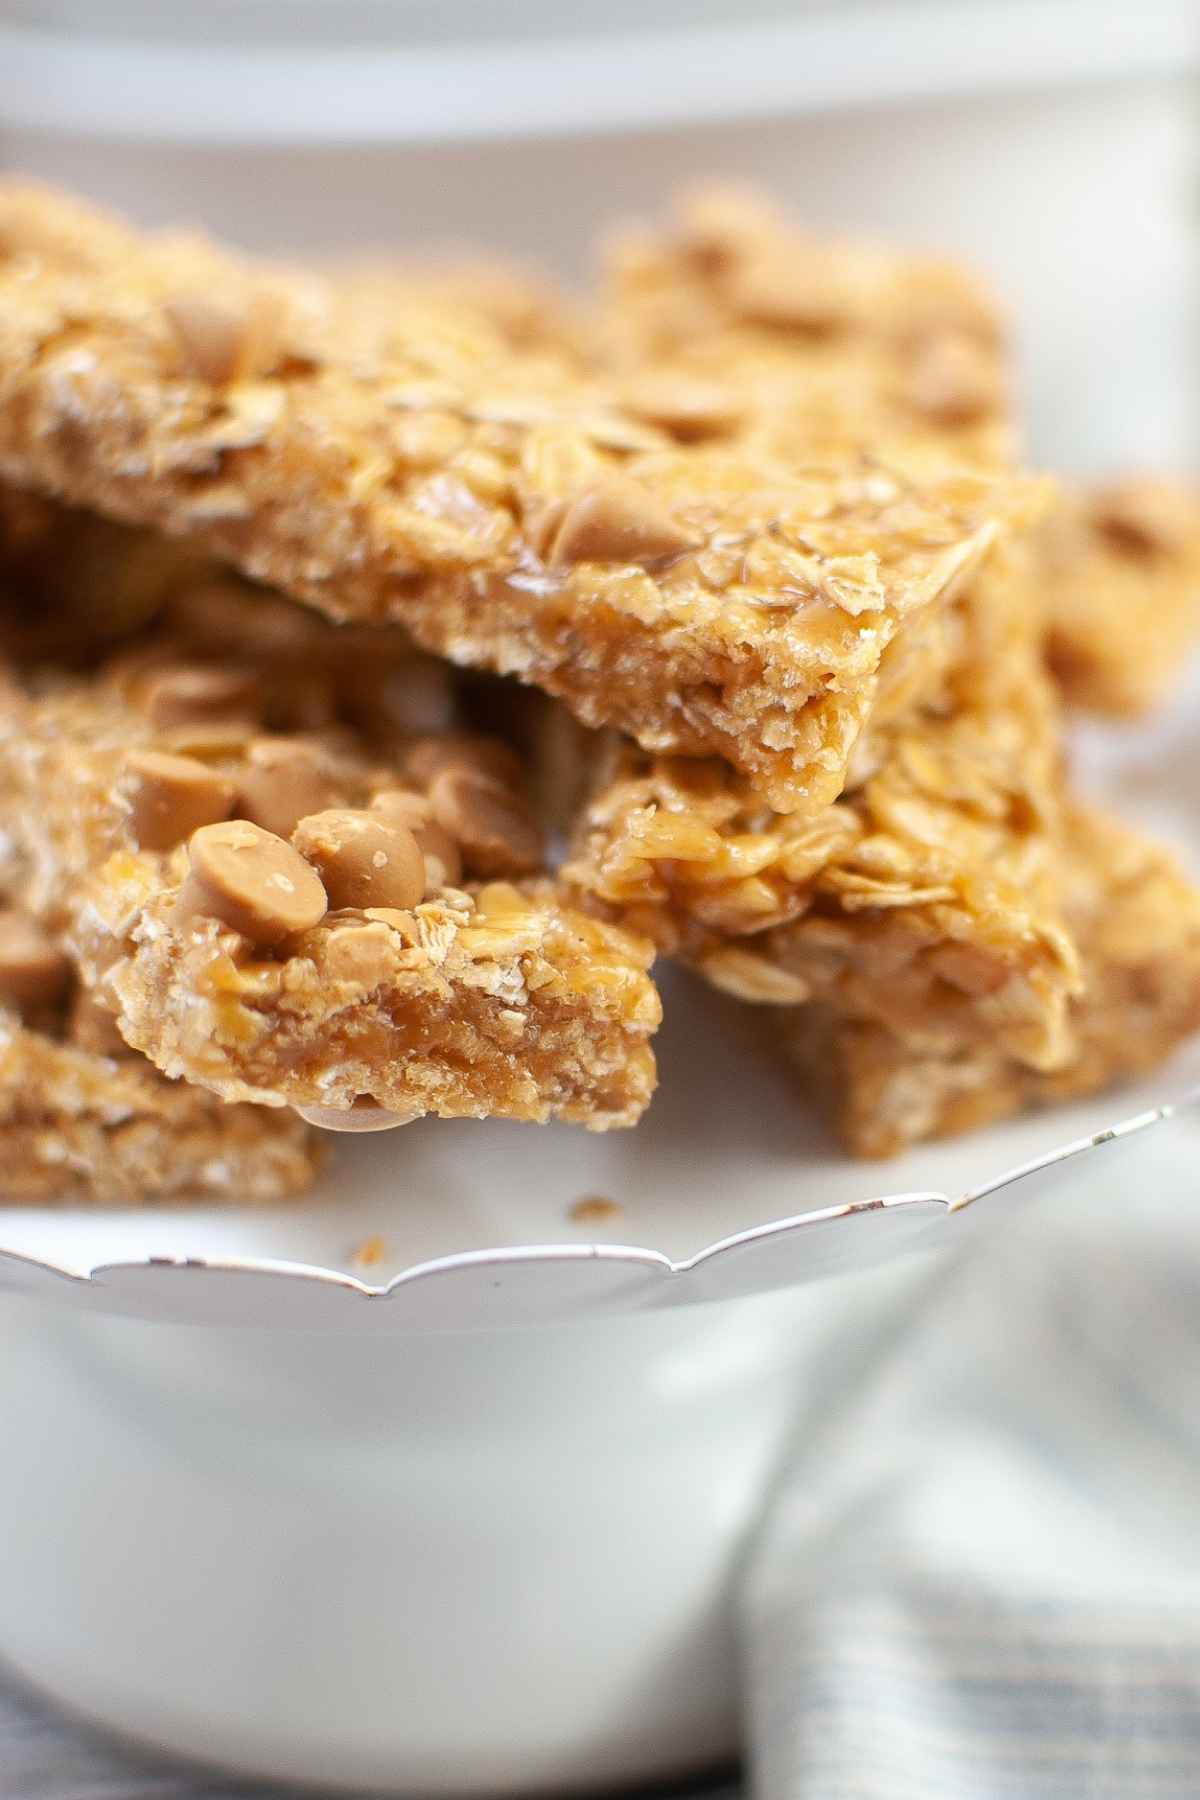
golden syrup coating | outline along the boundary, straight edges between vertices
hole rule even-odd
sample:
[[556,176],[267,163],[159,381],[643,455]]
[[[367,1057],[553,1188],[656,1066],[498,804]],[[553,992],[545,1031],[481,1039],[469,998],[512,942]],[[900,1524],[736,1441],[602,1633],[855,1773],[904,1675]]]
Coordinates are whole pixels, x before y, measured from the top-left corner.
[[132,1206],[169,1203],[273,1204],[303,1193],[312,1184],[323,1158],[319,1139],[288,1109],[227,1104],[200,1088],[168,1080],[128,1047],[97,1049],[21,1023],[17,1015],[0,1007],[0,1191],[6,1204]]
[[[423,647],[458,662],[511,674],[560,696],[586,723],[621,726],[646,747],[725,755],[782,810],[818,811],[840,792],[854,744],[873,713],[885,651],[944,604],[1002,531],[1039,511],[1042,490],[994,466],[897,461],[855,427],[779,451],[764,435],[729,446],[681,443],[620,407],[610,377],[580,373],[576,359],[544,345],[518,350],[484,314],[416,300],[379,315],[357,310],[335,281],[248,264],[194,239],[149,239],[110,255],[106,225],[87,254],[70,262],[13,249],[0,264],[0,474],[112,517],[155,526],[336,617],[402,623]],[[233,312],[274,305],[273,354],[248,379],[205,380],[184,353],[168,308],[196,291],[216,292]],[[0,194],[0,233],[11,246],[29,220]]]
[[923,1139],[954,1135],[996,1122],[1026,1107],[1050,1105],[1095,1093],[1158,1066],[1200,1025],[1200,894],[1169,852],[1090,808],[1071,808],[1061,852],[1066,916],[1080,945],[1085,984],[1070,1006],[1070,1053],[1059,1068],[1041,1073],[1006,1055],[1001,1045],[981,1043],[948,1056],[936,1047],[926,1050],[874,1021],[849,1019],[826,1007],[806,1007],[780,1016],[784,1036],[808,1091],[821,1090],[848,1150],[859,1156],[888,1157]]
[[1061,910],[1056,849],[1061,783],[1060,724],[1054,691],[1040,663],[1040,600],[1030,558],[1014,551],[990,565],[961,603],[958,642],[938,692],[885,726],[870,745],[854,784],[837,802],[812,819],[774,813],[730,768],[715,762],[651,756],[619,741],[602,752],[591,799],[583,810],[564,875],[586,903],[692,961],[717,987],[755,1004],[789,1006],[808,1000],[881,1022],[916,1047],[999,1041],[1011,1055],[1036,1067],[1052,1067],[1067,1054],[1066,1011],[1079,983],[1078,958]]
[[1068,496],[1042,529],[1048,617],[1048,652],[1052,667],[1070,703],[1102,713],[1128,717],[1143,714],[1165,698],[1187,665],[1188,656],[1200,638],[1200,488],[1164,478],[1129,477]]
[[[634,1123],[654,1091],[655,1069],[650,1042],[661,1012],[647,972],[652,950],[644,940],[579,913],[549,880],[452,884],[445,878],[478,857],[481,840],[472,820],[465,840],[438,838],[447,829],[431,818],[423,845],[371,802],[404,786],[399,766],[406,758],[437,781],[456,771],[486,783],[489,805],[518,805],[496,769],[511,777],[511,756],[454,733],[451,757],[420,753],[426,739],[399,739],[390,765],[348,733],[317,741],[342,788],[339,808],[302,820],[292,845],[243,819],[203,826],[186,844],[158,854],[138,849],[124,777],[131,755],[157,751],[152,722],[127,696],[121,671],[58,685],[38,698],[14,698],[0,713],[0,773],[13,800],[6,828],[21,900],[67,940],[88,987],[116,1014],[123,1037],[167,1073],[206,1087],[223,1098],[345,1109],[364,1096],[397,1115],[498,1116],[540,1121],[556,1116],[598,1129]],[[405,887],[349,879],[344,824],[348,816],[407,852]],[[236,792],[241,790],[251,750],[266,740],[232,738],[206,766]]]
[[877,453],[911,464],[1003,466],[1016,450],[1005,325],[995,299],[972,274],[948,260],[899,252],[878,244],[812,236],[754,191],[713,188],[687,196],[664,222],[620,232],[609,243],[601,305],[593,324],[600,360],[610,369],[627,409],[680,442],[741,443],[803,462],[815,447],[872,443]]

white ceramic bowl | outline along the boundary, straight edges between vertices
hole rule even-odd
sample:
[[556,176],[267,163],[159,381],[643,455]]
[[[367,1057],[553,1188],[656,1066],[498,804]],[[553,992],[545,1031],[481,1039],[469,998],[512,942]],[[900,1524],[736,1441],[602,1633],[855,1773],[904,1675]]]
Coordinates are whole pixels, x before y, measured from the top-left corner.
[[[0,1576],[0,1655],[73,1708],[129,1735],[266,1776],[422,1794],[584,1790],[710,1764],[734,1749],[736,1700],[730,1601],[738,1560],[804,1397],[854,1379],[820,1355],[829,1313],[854,1307],[866,1358],[918,1299],[925,1259],[892,1253],[999,1222],[1020,1194],[1189,1185],[1200,1130],[1194,1106],[1057,1161],[1053,1148],[1200,1083],[1200,1055],[1132,1094],[919,1153],[881,1174],[839,1159],[735,1024],[695,1023],[681,989],[664,1039],[665,1088],[644,1129],[606,1139],[509,1127],[423,1127],[344,1147],[324,1198],[293,1213],[0,1213]],[[1193,15],[1187,0],[1124,11],[1076,0],[954,6],[613,5],[604,24],[529,3],[490,17],[471,5],[151,5],[148,0],[32,0],[0,32],[0,160],[92,192],[151,220],[190,216],[263,248],[472,238],[576,268],[596,224],[616,211],[657,207],[680,182],[713,173],[764,181],[815,221],[965,250],[996,272],[1022,319],[1037,453],[1070,468],[1194,456],[1194,241],[1191,230]],[[1197,845],[1194,725],[1182,710],[1154,749],[1154,802],[1120,739],[1093,735],[1090,759],[1105,783]],[[586,1192],[617,1196],[626,1213],[606,1234],[569,1223],[569,1203]],[[958,1212],[947,1203],[1031,1160],[1038,1166]],[[368,1280],[352,1249],[377,1233],[385,1247]]]

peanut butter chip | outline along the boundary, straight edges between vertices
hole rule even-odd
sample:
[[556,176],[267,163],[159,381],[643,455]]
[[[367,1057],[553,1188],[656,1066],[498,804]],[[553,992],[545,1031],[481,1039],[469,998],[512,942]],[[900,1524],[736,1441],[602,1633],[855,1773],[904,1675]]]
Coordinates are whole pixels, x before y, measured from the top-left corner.
[[449,767],[436,776],[429,793],[436,823],[459,844],[464,862],[476,873],[484,876],[519,873],[537,868],[544,858],[540,833],[520,804],[503,786],[469,768]]
[[445,887],[459,887],[463,877],[462,855],[459,846],[447,831],[434,822],[413,829],[413,835],[424,857],[427,892],[433,892]]
[[69,966],[66,958],[33,920],[23,913],[9,909],[0,909],[0,998],[22,1012],[52,1004],[63,995],[69,976]]
[[217,918],[259,945],[270,945],[319,923],[327,911],[327,896],[317,873],[294,847],[249,821],[236,820],[203,827],[194,834],[189,845],[190,869],[177,901],[177,914],[181,922],[198,915]]
[[786,330],[819,333],[829,331],[842,323],[846,315],[846,303],[833,271],[816,259],[802,261],[794,256],[765,252],[752,255],[734,267],[729,279],[729,298],[735,312],[750,323]]
[[429,802],[422,796],[409,789],[399,788],[382,789],[371,798],[370,810],[379,814],[389,822],[414,831],[429,822],[431,816]]
[[196,758],[149,750],[132,752],[126,762],[122,786],[131,806],[130,821],[138,848],[165,851],[187,838],[199,827],[228,818],[234,804],[234,785]]
[[348,1108],[336,1108],[319,1105],[297,1105],[294,1109],[301,1118],[314,1127],[333,1132],[351,1133],[374,1132],[394,1129],[409,1123],[419,1115],[419,1109],[409,1113],[398,1113],[384,1108],[370,1097],[361,1096]]
[[1113,485],[1096,496],[1093,515],[1099,529],[1117,549],[1134,556],[1178,553],[1197,530],[1196,500],[1168,483],[1135,477]]
[[225,761],[241,757],[249,740],[254,736],[257,728],[253,722],[243,719],[233,719],[225,721],[202,721],[174,727],[160,733],[159,747],[170,753],[205,761]]
[[548,562],[559,565],[587,562],[630,563],[649,562],[696,548],[697,538],[635,483],[619,476],[611,476],[584,489],[567,508],[550,547]]
[[154,678],[145,690],[144,706],[151,723],[158,730],[196,723],[252,717],[259,711],[259,685],[256,677],[248,671],[196,666],[169,669]]
[[280,837],[289,837],[301,819],[335,805],[343,796],[319,752],[310,745],[283,738],[262,738],[250,743],[246,752],[246,764],[239,777],[237,802],[239,814]]
[[333,808],[302,819],[293,833],[293,843],[302,856],[320,872],[331,905],[336,908],[384,907],[404,910],[420,903],[425,891],[425,861],[412,832],[374,812]]
[[996,401],[995,384],[987,358],[978,348],[962,338],[939,336],[922,346],[913,364],[910,395],[917,410],[938,423],[950,426],[968,424],[982,417]]
[[511,747],[497,738],[461,733],[445,733],[424,738],[409,748],[404,758],[403,777],[423,790],[428,789],[436,775],[448,766],[467,766],[492,776],[510,786],[514,786],[523,778],[520,758]]
[[126,1056],[130,1051],[117,1026],[114,1016],[101,1006],[88,989],[81,987],[76,991],[71,1004],[67,1025],[67,1035],[71,1043],[93,1054],[109,1057]]
[[371,801],[371,810],[386,818],[388,824],[401,824],[416,837],[417,847],[425,859],[425,893],[437,893],[438,887],[457,887],[462,879],[462,854],[449,831],[432,820],[428,800],[403,788],[386,788]]
[[681,441],[689,442],[722,435],[734,427],[741,416],[741,406],[732,391],[702,380],[649,371],[630,380],[620,392],[625,408],[638,417],[661,427]]
[[445,829],[431,820],[431,802],[407,790],[382,790],[371,800],[371,810],[378,813],[393,825],[403,826],[411,832],[424,856],[426,876],[426,892],[432,893],[446,886],[456,887],[462,880],[462,860],[458,845]]
[[176,338],[186,373],[214,386],[221,386],[263,371],[273,359],[276,346],[274,341],[278,320],[271,302],[261,298],[231,302],[207,293],[194,292],[177,295],[165,302],[164,312]]

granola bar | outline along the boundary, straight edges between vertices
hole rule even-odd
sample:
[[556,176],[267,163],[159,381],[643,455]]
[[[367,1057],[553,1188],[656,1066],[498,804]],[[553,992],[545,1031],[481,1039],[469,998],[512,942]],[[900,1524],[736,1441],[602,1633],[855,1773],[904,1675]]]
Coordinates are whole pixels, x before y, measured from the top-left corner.
[[347,1115],[356,1102],[373,1102],[401,1121],[421,1114],[574,1120],[595,1129],[634,1123],[649,1100],[656,1079],[649,1040],[661,1016],[647,972],[651,946],[565,907],[552,883],[535,875],[542,858],[539,835],[521,804],[518,769],[508,747],[455,732],[393,734],[390,762],[376,761],[364,740],[342,727],[289,735],[265,730],[254,712],[259,689],[239,667],[162,667],[154,660],[58,686],[25,703],[10,703],[0,739],[0,770],[14,799],[6,825],[23,874],[22,899],[67,941],[95,998],[115,1011],[123,1037],[161,1068],[231,1100],[289,1104]]
[[604,297],[596,327],[599,355],[616,378],[616,392],[634,415],[684,441],[740,440],[764,444],[774,453],[803,460],[813,447],[868,440],[908,459],[1000,466],[1016,453],[1005,326],[993,296],[966,270],[945,260],[902,254],[875,244],[809,237],[755,193],[715,188],[691,196],[662,228],[628,230],[615,239],[606,258]]
[[840,793],[854,746],[873,713],[884,655],[928,623],[1009,526],[1034,518],[1043,501],[1041,485],[967,467],[890,468],[873,442],[809,441],[802,462],[763,443],[687,444],[615,403],[610,383],[579,374],[575,358],[543,345],[520,351],[481,314],[425,304],[356,310],[352,287],[245,264],[195,240],[149,240],[110,256],[104,231],[75,266],[20,250],[21,226],[0,197],[0,235],[10,250],[0,269],[0,475],[119,519],[154,525],[337,617],[399,621],[429,651],[511,675],[559,696],[588,724],[620,726],[648,748],[725,755],[783,811],[818,811]]
[[918,1052],[985,1042],[1036,1068],[1052,1068],[1068,1054],[1067,1013],[1080,979],[1075,949],[1062,917],[1056,851],[1060,788],[1058,716],[1054,692],[1041,666],[1038,598],[1027,555],[991,562],[957,611],[960,643],[946,664],[938,700],[904,714],[876,738],[856,784],[825,812],[809,820],[775,814],[725,764],[648,757],[625,743],[611,747],[563,875],[600,911],[652,936],[663,950],[687,957],[716,985],[749,1001],[782,1006],[823,1002],[850,1016],[883,1023]]
[[1200,490],[1164,479],[1130,478],[1068,497],[1040,531],[1048,608],[1048,652],[1054,672],[1070,702],[1103,713],[1132,716],[1148,711],[1166,695],[1200,636]]
[[846,1147],[861,1157],[887,1157],[922,1139],[952,1135],[993,1123],[1026,1108],[1081,1098],[1148,1071],[1164,1061],[1185,1037],[1200,1028],[1200,893],[1169,854],[1111,819],[1086,808],[1071,811],[1063,860],[1066,913],[1081,946],[1086,985],[1071,1007],[1072,1053],[1059,1069],[1038,1073],[985,1043],[951,1056],[922,1050],[878,1023],[851,1019],[828,1008],[805,1008],[780,1016],[783,1038],[804,1078],[805,1092],[823,1091]]
[[299,1194],[310,1185],[321,1162],[320,1140],[292,1113],[243,1105],[228,1106],[204,1090],[168,1080],[122,1042],[111,1020],[71,988],[71,971],[64,955],[26,915],[0,907],[0,1204],[139,1205],[171,1199],[263,1203]]
[[150,624],[171,594],[206,564],[183,544],[103,519],[95,514],[63,506],[39,495],[0,486],[0,653],[19,663],[43,660],[84,661]]

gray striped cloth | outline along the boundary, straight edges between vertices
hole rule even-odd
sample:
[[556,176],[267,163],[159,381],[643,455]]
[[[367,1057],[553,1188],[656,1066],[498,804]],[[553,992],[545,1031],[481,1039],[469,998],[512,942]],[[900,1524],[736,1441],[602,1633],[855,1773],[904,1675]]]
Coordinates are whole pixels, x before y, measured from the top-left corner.
[[[753,1790],[764,1800],[1186,1800],[1200,1796],[1200,1170],[1183,1167],[1174,1197],[1130,1193],[1124,1206],[1101,1209],[1087,1193],[1063,1210],[1050,1206],[979,1236],[966,1255],[934,1270],[907,1309],[916,1316],[898,1343],[878,1348],[867,1376],[806,1408],[747,1570],[740,1611]],[[825,1346],[821,1366],[834,1371],[856,1351],[853,1306]]]

